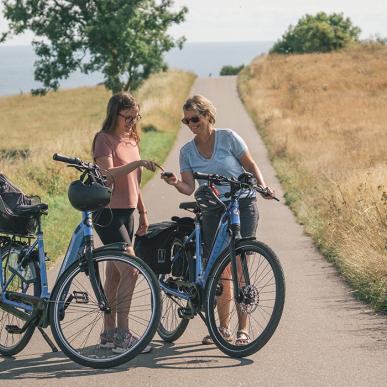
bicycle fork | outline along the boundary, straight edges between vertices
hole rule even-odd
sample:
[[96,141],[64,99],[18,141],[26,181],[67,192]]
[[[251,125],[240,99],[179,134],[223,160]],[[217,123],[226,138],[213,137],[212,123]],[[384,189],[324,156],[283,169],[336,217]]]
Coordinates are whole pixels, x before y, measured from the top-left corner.
[[86,248],[85,253],[87,265],[87,271],[88,275],[91,285],[96,297],[100,310],[106,313],[110,313],[111,311],[108,301],[104,292],[97,263],[93,259],[93,240],[91,235],[86,238]]
[[[242,302],[243,298],[243,289],[250,285],[250,279],[247,264],[246,254],[240,254],[240,264],[242,271],[241,275],[238,275],[238,269],[236,252],[235,245],[235,238],[233,237],[230,243],[230,250],[231,270],[233,286],[234,298],[238,303]],[[242,284],[242,289],[240,285],[240,284]]]
[[[231,219],[230,223],[231,239],[229,247],[231,264],[231,271],[232,277],[234,298],[237,303],[241,303],[244,299],[244,295],[243,290],[247,288],[250,284],[250,279],[247,264],[247,259],[244,253],[239,256],[240,264],[242,273],[239,277],[238,272],[238,267],[237,262],[236,249],[235,245],[237,240],[241,239],[240,230],[240,224],[239,207],[236,201],[231,208]],[[242,284],[242,287],[239,285]]]
[[93,252],[94,246],[93,233],[91,212],[85,211],[83,214],[84,231],[86,267],[85,268],[86,274],[88,275],[90,282],[98,303],[100,310],[106,313],[111,313],[111,309],[110,307],[102,286],[98,265],[93,258]]

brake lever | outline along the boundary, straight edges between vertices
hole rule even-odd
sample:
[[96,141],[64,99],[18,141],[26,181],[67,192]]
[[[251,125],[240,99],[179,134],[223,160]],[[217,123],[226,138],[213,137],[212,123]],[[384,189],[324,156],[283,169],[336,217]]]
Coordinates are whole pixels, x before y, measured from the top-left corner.
[[84,172],[84,169],[81,167],[76,165],[70,164],[68,164],[67,167],[72,168],[74,168],[80,172]]
[[267,197],[273,197],[271,198],[277,201],[280,202],[280,198],[279,200],[278,198],[267,193],[267,190],[261,186],[257,186],[256,190],[262,195],[260,196]]

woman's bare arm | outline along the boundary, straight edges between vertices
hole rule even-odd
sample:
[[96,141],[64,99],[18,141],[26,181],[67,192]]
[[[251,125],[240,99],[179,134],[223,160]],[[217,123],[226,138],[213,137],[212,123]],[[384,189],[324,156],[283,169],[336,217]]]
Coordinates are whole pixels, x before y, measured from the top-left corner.
[[257,180],[258,184],[264,187],[265,189],[266,185],[263,176],[259,168],[256,163],[253,159],[249,151],[247,151],[241,156],[240,161],[244,169],[248,172],[252,173]]
[[167,183],[173,186],[180,192],[186,195],[190,195],[194,192],[195,188],[195,181],[191,172],[182,172],[181,175],[181,180],[178,179],[174,173],[171,177],[162,177]]
[[144,160],[137,160],[119,167],[113,167],[113,162],[111,157],[104,156],[96,159],[97,165],[104,169],[109,171],[113,178],[122,175],[126,175],[130,173],[136,169],[136,168],[144,166],[146,168],[152,171],[155,171],[155,166],[152,161]]

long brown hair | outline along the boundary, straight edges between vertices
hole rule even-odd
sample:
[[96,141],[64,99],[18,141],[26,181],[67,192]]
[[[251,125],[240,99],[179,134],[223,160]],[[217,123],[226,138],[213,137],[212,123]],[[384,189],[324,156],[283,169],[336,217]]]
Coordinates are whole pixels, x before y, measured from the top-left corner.
[[[140,108],[135,99],[129,92],[123,92],[123,91],[113,95],[110,99],[107,106],[107,111],[106,116],[101,129],[94,137],[92,145],[92,153],[94,157],[95,144],[97,136],[102,132],[106,132],[110,133],[114,131],[116,127],[119,113],[123,110],[130,109],[136,107]],[[131,134],[138,145],[140,139],[136,122],[133,126]]]

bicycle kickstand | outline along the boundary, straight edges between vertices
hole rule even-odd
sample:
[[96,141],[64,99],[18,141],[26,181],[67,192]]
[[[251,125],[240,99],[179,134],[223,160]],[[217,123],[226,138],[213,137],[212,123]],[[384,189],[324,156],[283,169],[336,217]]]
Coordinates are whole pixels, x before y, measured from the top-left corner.
[[43,337],[46,341],[50,347],[53,353],[54,352],[58,352],[58,350],[57,348],[50,338],[43,329],[42,327],[38,327],[39,330]]

